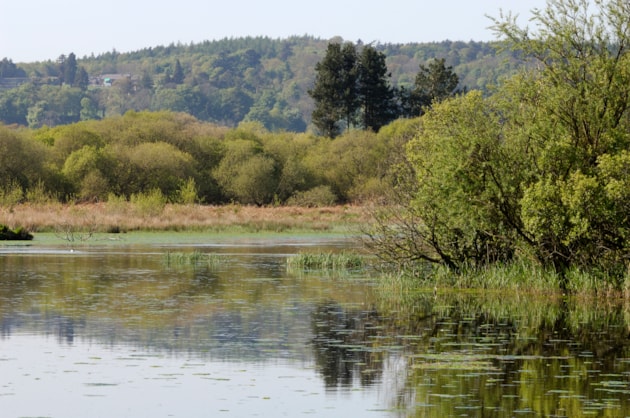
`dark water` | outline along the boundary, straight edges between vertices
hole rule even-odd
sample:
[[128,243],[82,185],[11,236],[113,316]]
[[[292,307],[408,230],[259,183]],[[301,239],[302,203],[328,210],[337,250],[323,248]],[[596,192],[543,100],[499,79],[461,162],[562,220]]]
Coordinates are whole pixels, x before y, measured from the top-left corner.
[[[380,283],[373,273],[348,274],[292,271],[285,264],[288,256],[305,251],[339,251],[352,245],[349,241],[292,237],[161,245],[89,245],[72,252],[62,246],[0,247],[0,417],[193,417],[226,416],[424,417],[587,416],[617,417],[630,415],[630,305],[621,300],[591,301],[520,295],[414,291]],[[177,264],[165,256],[167,252],[197,252],[221,255],[217,263]]]

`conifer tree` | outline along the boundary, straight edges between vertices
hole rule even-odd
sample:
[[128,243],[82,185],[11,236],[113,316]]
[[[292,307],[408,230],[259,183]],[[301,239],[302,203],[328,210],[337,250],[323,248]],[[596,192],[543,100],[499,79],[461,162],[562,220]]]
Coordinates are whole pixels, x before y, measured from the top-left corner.
[[342,45],[338,43],[329,43],[326,54],[323,60],[316,64],[316,77],[313,89],[308,91],[309,95],[315,100],[315,108],[312,115],[313,123],[323,135],[333,138],[337,136],[341,131],[339,124],[343,120],[348,128],[354,123],[358,106],[357,83],[356,50],[353,44],[349,43]]
[[77,65],[76,57],[74,53],[70,53],[63,63],[63,72],[62,74],[63,82],[68,85],[73,85],[74,83],[78,68]]
[[408,116],[414,117],[422,114],[426,108],[430,107],[435,102],[440,102],[458,93],[459,78],[451,66],[446,67],[444,58],[431,61],[426,65],[420,65],[413,88],[409,93],[407,108]]
[[174,72],[172,78],[173,83],[178,84],[182,84],[184,81],[184,72],[180,62],[178,58],[175,63],[175,67]]
[[358,73],[358,92],[362,114],[361,113],[362,126],[366,129],[370,129],[376,132],[383,126],[393,120],[396,116],[394,109],[394,93],[389,84],[388,78],[390,77],[386,64],[386,56],[381,52],[379,52],[373,47],[369,45],[364,47],[359,58]]

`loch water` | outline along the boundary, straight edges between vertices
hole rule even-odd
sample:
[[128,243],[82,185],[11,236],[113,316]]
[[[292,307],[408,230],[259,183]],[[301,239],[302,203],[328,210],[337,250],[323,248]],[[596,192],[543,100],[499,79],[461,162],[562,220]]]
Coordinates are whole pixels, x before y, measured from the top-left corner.
[[[95,241],[71,248],[65,245],[0,245],[0,409],[2,417],[286,417],[307,416],[338,417],[630,417],[630,303],[623,299],[581,299],[551,295],[404,288],[383,280],[378,271],[306,271],[288,267],[286,259],[298,253],[355,251],[355,241],[346,237],[281,235],[260,237],[252,236],[225,238],[202,237],[164,243]],[[195,253],[210,256],[195,262],[176,260],[175,255]]]

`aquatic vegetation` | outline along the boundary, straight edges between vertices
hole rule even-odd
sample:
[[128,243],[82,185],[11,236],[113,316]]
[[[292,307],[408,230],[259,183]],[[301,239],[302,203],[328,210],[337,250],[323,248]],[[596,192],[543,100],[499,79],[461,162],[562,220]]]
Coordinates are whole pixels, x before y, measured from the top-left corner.
[[167,267],[176,266],[182,266],[187,265],[198,266],[205,265],[211,267],[215,267],[225,262],[225,258],[219,254],[211,253],[206,253],[198,251],[188,252],[175,252],[167,251],[164,255],[163,262]]
[[500,369],[492,364],[492,360],[495,360],[497,356],[488,355],[470,354],[463,354],[455,352],[453,353],[423,354],[417,354],[410,357],[415,361],[412,365],[412,369],[433,370],[449,370],[472,371],[499,371]]
[[289,269],[302,270],[349,270],[365,268],[367,264],[364,256],[358,254],[346,253],[335,253],[329,252],[327,253],[301,253],[287,258],[287,265]]

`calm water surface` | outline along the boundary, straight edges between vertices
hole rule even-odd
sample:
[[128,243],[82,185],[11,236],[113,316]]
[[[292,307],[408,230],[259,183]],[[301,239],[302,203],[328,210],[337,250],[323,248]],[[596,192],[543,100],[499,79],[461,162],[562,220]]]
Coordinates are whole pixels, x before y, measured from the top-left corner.
[[[623,300],[588,301],[536,296],[409,291],[381,283],[373,272],[326,273],[287,270],[286,257],[302,252],[351,250],[352,242],[343,238],[283,237],[183,240],[160,245],[91,242],[72,251],[62,245],[0,246],[0,409],[2,417],[154,417],[263,416],[385,417],[630,416],[630,306]],[[195,252],[213,254],[212,262],[180,263],[166,254]]]

